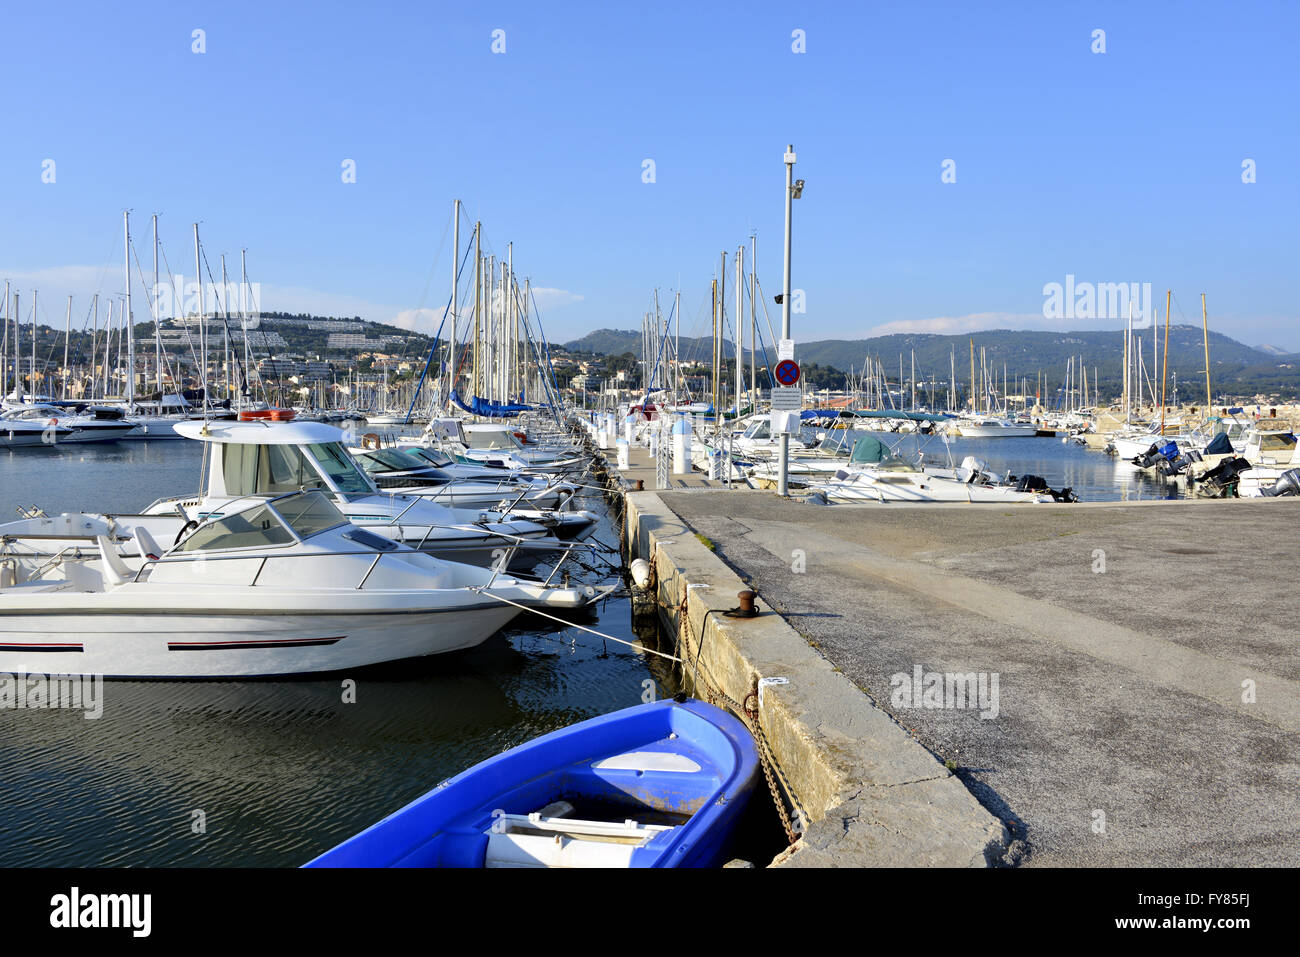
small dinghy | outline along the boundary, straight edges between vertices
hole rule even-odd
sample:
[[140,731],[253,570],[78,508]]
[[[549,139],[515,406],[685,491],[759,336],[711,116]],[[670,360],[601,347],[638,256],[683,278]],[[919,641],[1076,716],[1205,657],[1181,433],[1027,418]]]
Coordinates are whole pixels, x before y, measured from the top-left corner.
[[315,867],[705,867],[724,863],[730,838],[754,788],[760,762],[750,731],[731,714],[702,701],[677,698],[629,708],[558,730],[496,756],[452,778],[410,804],[305,865]]

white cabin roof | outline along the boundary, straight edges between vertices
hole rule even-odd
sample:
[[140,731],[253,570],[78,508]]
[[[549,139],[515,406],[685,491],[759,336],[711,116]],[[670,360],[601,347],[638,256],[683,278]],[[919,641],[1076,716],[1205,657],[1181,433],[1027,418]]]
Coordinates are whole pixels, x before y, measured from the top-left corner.
[[337,427],[317,422],[275,422],[260,420],[247,422],[220,421],[216,422],[188,421],[175,424],[173,428],[179,434],[186,438],[217,443],[266,445],[272,444],[303,445],[341,442],[345,433]]

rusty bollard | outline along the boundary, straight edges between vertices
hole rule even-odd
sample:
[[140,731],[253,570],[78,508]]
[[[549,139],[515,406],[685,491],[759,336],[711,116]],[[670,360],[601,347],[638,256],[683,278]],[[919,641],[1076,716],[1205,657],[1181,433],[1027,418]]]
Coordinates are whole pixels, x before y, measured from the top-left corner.
[[727,617],[736,618],[756,618],[759,614],[754,604],[757,596],[754,591],[746,589],[737,593],[739,606],[724,613]]

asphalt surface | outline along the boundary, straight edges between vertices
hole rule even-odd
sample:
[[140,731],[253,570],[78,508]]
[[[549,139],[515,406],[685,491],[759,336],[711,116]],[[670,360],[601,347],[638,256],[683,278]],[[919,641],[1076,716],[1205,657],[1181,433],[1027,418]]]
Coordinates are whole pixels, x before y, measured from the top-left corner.
[[[817,506],[777,500],[771,493],[703,491],[660,492],[668,507],[714,543],[715,551],[839,669],[957,772],[983,805],[1008,824],[1016,838],[1008,863],[1077,866],[1294,866],[1300,862],[1300,659],[1296,647],[1295,575],[1300,565],[1300,502],[1286,500],[1056,506]],[[901,697],[900,675],[911,675],[921,672],[988,675],[998,677],[997,707],[932,707]]]

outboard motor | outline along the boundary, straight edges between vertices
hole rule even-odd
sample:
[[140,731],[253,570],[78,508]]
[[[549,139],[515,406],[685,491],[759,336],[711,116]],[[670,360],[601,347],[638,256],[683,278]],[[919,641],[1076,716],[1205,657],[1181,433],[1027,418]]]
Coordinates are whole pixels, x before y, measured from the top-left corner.
[[1176,474],[1180,469],[1175,468],[1173,472],[1166,471],[1166,463],[1175,462],[1179,457],[1179,451],[1176,442],[1170,441],[1163,444],[1154,443],[1146,452],[1134,458],[1133,463],[1141,469],[1155,469],[1165,474]]
[[1300,496],[1300,467],[1283,472],[1272,488],[1262,489],[1262,495],[1266,497],[1283,497]]
[[1019,480],[1016,486],[1017,492],[1046,492],[1050,491],[1049,487],[1045,479],[1039,476],[1033,475],[1023,475]]
[[1252,468],[1251,462],[1243,457],[1234,457],[1222,461],[1213,468],[1205,472],[1201,477],[1197,493],[1200,497],[1223,498],[1235,496],[1241,473]]
[[1077,502],[1078,498],[1068,486],[1059,491],[1050,488],[1044,478],[1036,475],[1024,475],[1017,481],[1016,488],[1017,492],[1029,492],[1050,495],[1055,502],[1070,503]]

